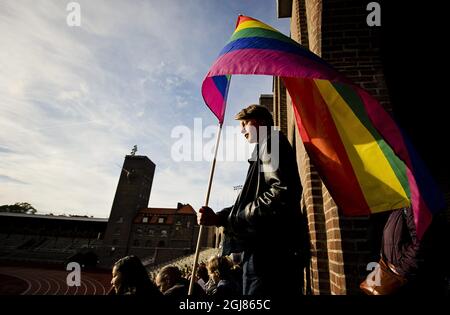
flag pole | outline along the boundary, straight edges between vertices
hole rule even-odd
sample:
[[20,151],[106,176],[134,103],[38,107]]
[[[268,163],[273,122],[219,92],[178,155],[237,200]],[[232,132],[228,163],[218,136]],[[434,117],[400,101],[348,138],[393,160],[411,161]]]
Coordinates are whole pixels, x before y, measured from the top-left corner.
[[[209,179],[207,192],[206,196],[206,200],[204,206],[208,206],[209,200],[212,184],[213,177],[215,169],[217,155],[220,138],[223,122],[220,122],[218,128],[217,136],[214,153],[214,156],[211,167]],[[200,249],[200,245],[202,237],[203,231],[203,225],[200,225],[198,236],[195,253],[190,282],[189,287],[188,295],[192,295],[194,285],[195,277],[198,261]]]

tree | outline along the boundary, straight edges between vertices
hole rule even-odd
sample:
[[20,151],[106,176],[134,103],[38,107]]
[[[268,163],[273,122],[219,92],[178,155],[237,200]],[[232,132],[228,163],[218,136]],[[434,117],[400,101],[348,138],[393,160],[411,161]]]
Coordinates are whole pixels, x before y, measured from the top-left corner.
[[20,213],[29,214],[34,214],[38,211],[29,203],[25,202],[19,202],[12,205],[4,205],[0,206],[0,212]]

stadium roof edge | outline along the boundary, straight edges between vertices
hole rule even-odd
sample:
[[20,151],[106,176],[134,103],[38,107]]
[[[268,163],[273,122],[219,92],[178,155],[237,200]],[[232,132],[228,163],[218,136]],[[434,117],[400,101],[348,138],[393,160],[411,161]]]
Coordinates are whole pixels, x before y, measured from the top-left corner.
[[51,215],[29,214],[18,213],[4,212],[0,212],[0,216],[19,217],[27,218],[44,219],[68,220],[75,221],[81,221],[102,222],[108,222],[108,218],[97,218],[89,217],[71,216]]

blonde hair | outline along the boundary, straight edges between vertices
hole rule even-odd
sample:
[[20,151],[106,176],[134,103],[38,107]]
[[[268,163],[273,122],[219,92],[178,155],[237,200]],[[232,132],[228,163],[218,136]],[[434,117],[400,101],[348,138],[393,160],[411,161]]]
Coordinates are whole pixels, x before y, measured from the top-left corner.
[[230,272],[233,265],[233,264],[231,260],[228,256],[223,256],[221,257],[217,256],[213,256],[208,260],[207,265],[207,269],[210,274],[214,274],[220,279],[222,279],[227,276]]

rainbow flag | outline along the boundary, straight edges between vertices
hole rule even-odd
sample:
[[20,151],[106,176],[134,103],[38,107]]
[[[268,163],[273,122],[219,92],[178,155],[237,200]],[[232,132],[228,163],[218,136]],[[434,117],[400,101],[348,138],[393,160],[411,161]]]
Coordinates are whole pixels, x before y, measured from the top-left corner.
[[222,124],[225,114],[226,100],[232,74],[280,76],[283,81],[291,97],[299,133],[309,155],[331,195],[344,215],[353,216],[362,215],[412,206],[414,214],[418,237],[421,238],[431,221],[433,214],[446,207],[442,195],[412,147],[400,129],[378,102],[364,90],[351,82],[319,57],[273,28],[251,17],[239,16],[234,33],[207,74],[202,86],[202,94],[206,104]]

